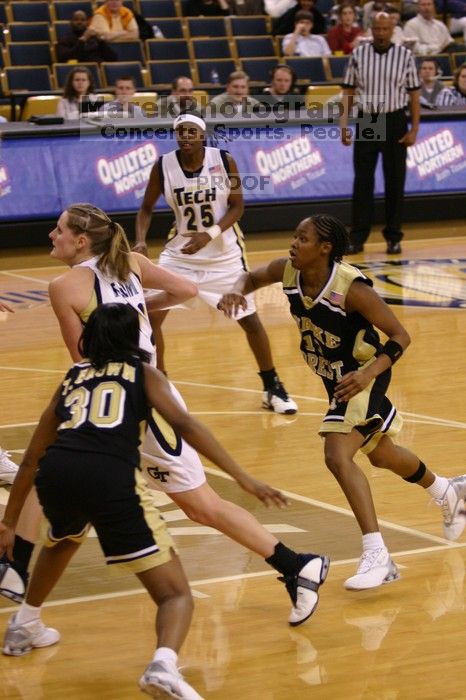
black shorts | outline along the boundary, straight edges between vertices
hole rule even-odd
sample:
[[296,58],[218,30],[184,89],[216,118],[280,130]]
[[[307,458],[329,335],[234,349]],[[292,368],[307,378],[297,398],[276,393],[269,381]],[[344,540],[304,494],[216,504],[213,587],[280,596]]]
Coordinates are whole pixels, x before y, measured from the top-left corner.
[[90,525],[94,526],[107,563],[124,565],[136,572],[144,571],[170,559],[170,548],[176,550],[169,534],[138,469],[133,465],[117,457],[104,454],[57,449],[51,447],[40,462],[36,482],[38,496],[49,524],[44,540],[46,546],[52,547],[62,540],[69,539],[80,542],[86,537]]

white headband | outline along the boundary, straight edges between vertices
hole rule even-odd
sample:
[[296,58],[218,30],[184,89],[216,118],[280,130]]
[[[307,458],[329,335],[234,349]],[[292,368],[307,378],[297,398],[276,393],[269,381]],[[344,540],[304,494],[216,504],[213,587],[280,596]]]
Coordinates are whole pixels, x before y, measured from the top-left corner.
[[192,114],[187,113],[179,115],[174,121],[173,126],[175,130],[181,125],[185,123],[190,123],[195,125],[203,131],[206,131],[206,123],[202,118]]

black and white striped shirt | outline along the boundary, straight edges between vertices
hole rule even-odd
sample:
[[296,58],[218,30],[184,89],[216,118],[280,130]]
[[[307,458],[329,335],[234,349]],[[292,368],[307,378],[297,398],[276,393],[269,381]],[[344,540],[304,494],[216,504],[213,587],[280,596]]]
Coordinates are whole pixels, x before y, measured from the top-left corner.
[[403,46],[391,44],[387,50],[382,52],[375,49],[372,42],[363,44],[354,49],[350,57],[344,80],[343,87],[356,88],[360,108],[363,112],[374,113],[388,113],[403,109],[407,106],[409,101],[408,92],[420,88],[414,57],[412,51]]
[[435,102],[436,106],[447,106],[466,105],[466,95],[460,92],[457,88],[453,87],[449,87],[442,90],[438,95]]

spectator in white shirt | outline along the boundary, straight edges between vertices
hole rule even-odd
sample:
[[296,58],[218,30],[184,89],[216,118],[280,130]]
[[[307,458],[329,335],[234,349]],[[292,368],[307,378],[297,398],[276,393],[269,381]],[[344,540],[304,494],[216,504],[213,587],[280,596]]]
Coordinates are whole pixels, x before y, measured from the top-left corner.
[[327,42],[323,36],[311,34],[313,23],[313,17],[310,12],[300,11],[295,15],[295,28],[294,32],[289,34],[284,37],[282,45],[284,55],[289,56],[301,56],[308,57],[327,56],[331,55],[331,51]]
[[454,41],[449,32],[445,24],[435,18],[435,6],[433,0],[418,0],[418,15],[412,19],[408,20],[404,27],[404,31],[407,36],[414,37],[418,40],[413,51],[420,55],[435,55],[449,50]]

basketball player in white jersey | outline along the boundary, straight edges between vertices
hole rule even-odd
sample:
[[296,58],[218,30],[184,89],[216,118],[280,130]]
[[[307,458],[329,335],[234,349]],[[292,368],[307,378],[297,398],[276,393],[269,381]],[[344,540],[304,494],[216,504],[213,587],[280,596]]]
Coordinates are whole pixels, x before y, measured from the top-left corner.
[[[162,156],[153,167],[143,201],[136,219],[136,250],[147,255],[146,236],[151,221],[153,208],[162,193],[175,214],[176,222],[159,260],[160,266],[186,276],[198,285],[199,298],[215,309],[223,294],[227,292],[247,268],[243,235],[238,224],[244,209],[241,181],[235,161],[228,152],[204,145],[206,125],[202,117],[186,113],[175,118],[174,126],[179,149]],[[247,308],[239,310],[235,318],[245,333],[259,368],[263,386],[263,407],[282,414],[294,414],[297,410],[296,403],[288,396],[274,368],[269,339],[256,311],[253,294],[247,297]],[[163,339],[161,326],[169,310],[153,310],[149,299],[148,306],[158,352],[158,368],[165,372]]]
[[[151,303],[159,308],[181,303],[194,296],[197,290],[195,284],[152,263],[144,256],[131,252],[123,229],[98,208],[88,204],[75,204],[67,208],[60,217],[56,227],[50,234],[53,245],[52,256],[69,265],[70,269],[52,281],[49,286],[49,296],[65,342],[74,361],[82,359],[78,345],[83,326],[93,309],[100,303],[113,302],[130,304],[139,311],[141,348],[154,354],[142,287],[159,289]],[[290,625],[301,624],[312,614],[318,604],[318,588],[326,579],[329,563],[328,557],[311,554],[298,554],[281,543],[246,510],[222,498],[208,485],[198,453],[153,413],[142,449],[143,456],[153,464],[147,471],[149,485],[165,491],[190,519],[218,530],[262,557],[282,575],[293,604],[289,620]],[[24,588],[14,575],[18,570],[25,573],[37,535],[37,519],[38,503],[29,503],[22,515],[17,529],[14,550],[14,567],[0,561],[0,593],[17,601],[22,599]],[[247,480],[238,480],[239,485],[265,503],[287,503],[280,492],[248,476]],[[184,402],[172,384],[171,391],[184,408]]]

